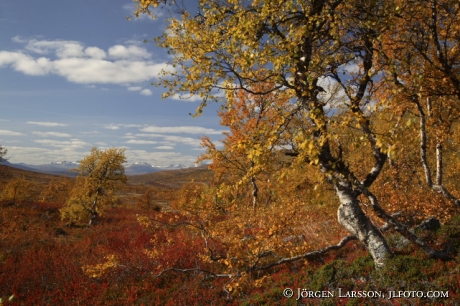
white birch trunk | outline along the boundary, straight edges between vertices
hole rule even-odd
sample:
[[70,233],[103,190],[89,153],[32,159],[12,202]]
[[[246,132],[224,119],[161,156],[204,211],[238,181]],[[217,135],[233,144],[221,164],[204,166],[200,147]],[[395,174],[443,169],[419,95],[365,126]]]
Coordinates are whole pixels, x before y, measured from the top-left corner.
[[343,226],[352,234],[356,236],[369,252],[373,259],[376,268],[378,269],[384,267],[387,258],[390,256],[391,252],[389,247],[384,237],[364,213],[361,208],[358,201],[349,189],[345,189],[341,186],[335,188],[341,204],[338,209],[338,221]]

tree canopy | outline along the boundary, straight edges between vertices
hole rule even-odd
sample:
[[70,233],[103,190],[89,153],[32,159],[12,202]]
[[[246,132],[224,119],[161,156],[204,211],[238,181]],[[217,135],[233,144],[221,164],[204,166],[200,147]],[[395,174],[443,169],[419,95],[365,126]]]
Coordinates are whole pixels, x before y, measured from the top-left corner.
[[[386,194],[377,196],[378,189],[372,187],[378,179],[395,170],[391,168],[412,154],[419,154],[418,165],[423,168],[428,188],[439,193],[458,207],[460,201],[443,185],[443,148],[455,142],[458,134],[452,131],[458,120],[458,102],[460,90],[459,12],[460,4],[453,0],[429,0],[422,6],[416,1],[345,0],[283,1],[264,1],[217,0],[199,2],[197,10],[189,11],[178,6],[163,36],[157,38],[158,44],[170,51],[173,70],[166,71],[158,85],[166,87],[165,98],[177,94],[202,97],[202,101],[197,110],[198,116],[209,102],[222,102],[223,122],[232,128],[232,134],[227,135],[225,153],[211,155],[215,160],[233,154],[245,157],[241,180],[251,182],[256,195],[255,177],[268,167],[270,157],[280,152],[294,159],[289,165],[312,165],[332,185],[338,198],[338,221],[353,235],[359,239],[373,257],[376,267],[383,266],[391,251],[373,216],[392,227],[433,257],[449,259],[445,253],[434,250],[415,235],[379,202]],[[137,14],[149,12],[149,6],[167,5],[169,1],[141,0]],[[357,161],[352,153],[359,147],[363,156]],[[436,180],[431,176],[433,164],[436,169]],[[288,165],[283,171],[294,171]],[[420,126],[414,131],[413,122]],[[371,211],[362,209],[367,204]]]

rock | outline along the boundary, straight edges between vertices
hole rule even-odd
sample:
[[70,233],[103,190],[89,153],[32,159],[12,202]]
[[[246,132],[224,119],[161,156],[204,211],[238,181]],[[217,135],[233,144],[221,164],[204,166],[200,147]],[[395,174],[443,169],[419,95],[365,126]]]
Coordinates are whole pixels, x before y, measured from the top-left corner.
[[422,222],[417,226],[414,229],[414,231],[422,230],[423,231],[432,231],[434,232],[440,229],[441,225],[440,221],[433,216],[430,217]]

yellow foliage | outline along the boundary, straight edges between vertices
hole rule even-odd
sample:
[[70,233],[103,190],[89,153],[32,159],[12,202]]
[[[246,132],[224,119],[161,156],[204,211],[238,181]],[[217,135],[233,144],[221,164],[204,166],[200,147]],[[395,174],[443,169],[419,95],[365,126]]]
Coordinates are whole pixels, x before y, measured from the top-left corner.
[[137,220],[139,224],[145,228],[149,228],[151,225],[151,223],[148,217],[147,216],[137,215]]
[[[184,11],[180,16],[170,18],[166,33],[157,39],[158,44],[173,53],[172,64],[176,69],[167,71],[157,84],[166,87],[165,98],[180,94],[203,97],[203,101],[195,112],[198,116],[210,101],[222,102],[220,123],[228,128],[221,146],[215,146],[208,137],[201,140],[206,152],[199,160],[213,160],[210,166],[216,173],[214,184],[208,187],[193,185],[184,186],[177,206],[189,219],[190,227],[225,246],[226,257],[218,262],[233,276],[255,265],[262,266],[274,258],[259,255],[272,252],[280,256],[293,256],[309,249],[317,233],[307,232],[309,214],[319,207],[332,219],[332,207],[352,203],[356,209],[350,210],[350,216],[339,215],[339,221],[352,233],[363,233],[357,237],[375,237],[373,242],[360,238],[375,259],[386,258],[392,252],[369,218],[377,217],[370,209],[380,210],[378,216],[390,224],[388,216],[376,201],[366,206],[370,200],[381,199],[382,206],[392,212],[401,209],[421,214],[434,211],[426,202],[421,195],[431,195],[435,179],[427,179],[424,185],[415,180],[429,175],[429,168],[437,167],[437,189],[441,188],[443,168],[440,156],[459,134],[451,131],[460,118],[459,42],[454,33],[460,31],[457,2],[448,0],[432,1],[431,5],[423,6],[402,0],[388,1],[280,1],[199,1],[197,14]],[[145,9],[168,1],[143,0],[139,4]],[[227,289],[232,292],[243,282],[229,282]],[[422,166],[420,155],[423,150],[428,151]],[[407,161],[409,173],[400,172]],[[339,197],[335,201],[332,196],[335,190]],[[367,225],[350,222],[355,219]],[[419,144],[424,136],[427,144]],[[410,193],[401,197],[405,189]]]
[[115,255],[108,255],[104,257],[106,260],[105,262],[101,264],[91,265],[86,265],[82,267],[83,271],[87,276],[92,278],[96,278],[100,277],[110,269],[116,267],[118,264],[117,259],[116,261]]
[[66,220],[71,223],[83,222],[91,225],[92,220],[103,213],[104,207],[117,204],[118,198],[114,193],[119,187],[121,183],[125,183],[127,179],[124,173],[124,168],[123,164],[127,161],[123,149],[110,148],[104,151],[93,148],[90,155],[87,156],[81,161],[79,166],[76,170],[79,174],[74,187],[71,192],[70,197],[64,206],[60,211],[62,220]]
[[3,190],[1,194],[1,199],[10,203],[15,204],[33,199],[36,187],[34,183],[24,178],[16,178],[10,180],[7,184]]

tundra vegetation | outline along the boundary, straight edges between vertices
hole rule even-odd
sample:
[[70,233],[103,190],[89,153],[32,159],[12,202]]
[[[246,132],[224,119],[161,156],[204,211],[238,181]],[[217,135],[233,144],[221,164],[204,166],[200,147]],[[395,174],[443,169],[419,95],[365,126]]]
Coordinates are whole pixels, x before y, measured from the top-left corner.
[[[336,305],[380,305],[387,301],[382,299],[338,297],[338,287],[343,291],[373,290],[387,293],[392,290],[447,291],[450,298],[400,298],[389,302],[442,305],[457,305],[460,277],[458,261],[444,261],[430,258],[392,229],[384,233],[393,254],[384,268],[375,271],[373,260],[358,240],[352,240],[341,248],[252,272],[230,279],[228,275],[229,267],[223,260],[211,261],[208,248],[216,249],[214,257],[240,253],[239,257],[231,258],[235,270],[245,266],[244,259],[250,259],[252,250],[243,248],[238,242],[254,248],[263,231],[272,228],[270,217],[258,228],[242,232],[237,222],[236,211],[225,207],[226,200],[217,199],[225,213],[207,212],[214,218],[208,225],[204,223],[205,212],[199,216],[195,210],[209,201],[216,201],[217,181],[216,171],[202,168],[168,171],[145,175],[128,177],[128,184],[115,191],[120,200],[118,205],[105,207],[105,214],[90,226],[72,226],[62,220],[60,210],[67,203],[63,198],[69,188],[53,188],[58,196],[49,197],[50,185],[56,185],[56,177],[9,168],[10,178],[0,179],[1,189],[13,178],[24,178],[37,187],[35,195],[13,205],[6,201],[0,202],[0,296],[4,305],[34,305],[67,304],[116,305],[124,304],[143,305],[205,305],[209,304],[242,305],[297,305],[297,300],[283,298],[282,290],[287,287],[334,291],[335,297],[326,299],[303,299],[303,303],[311,305],[331,304]],[[299,192],[298,184],[293,184],[295,176],[284,177],[284,183],[260,182],[260,202],[267,202],[270,198],[281,199],[283,205],[303,197],[312,197],[308,211],[291,216],[303,222],[297,223],[281,216],[278,224],[293,224],[303,228],[300,235],[284,235],[285,228],[279,227],[285,246],[304,253],[325,248],[333,241],[338,241],[347,233],[333,217],[336,199],[333,191],[321,184],[315,189],[314,181],[305,181],[301,184],[311,184],[308,191]],[[433,247],[445,251],[458,260],[460,247],[460,219],[458,215],[444,218],[440,230],[428,231],[419,228],[414,231]],[[405,204],[404,212],[414,217],[408,224],[417,224],[425,217],[416,213],[413,200],[427,206],[440,197],[434,193],[427,193],[415,198],[402,191],[392,194]],[[210,238],[202,235],[212,222],[228,227],[227,237],[223,235]],[[246,193],[225,193],[228,199],[240,197],[249,211],[253,210],[252,188],[246,187]],[[409,190],[414,184],[411,174],[398,182]],[[229,186],[237,172],[227,170],[221,174],[225,175]],[[273,249],[276,239],[264,238]],[[76,179],[68,178],[70,190]],[[246,218],[241,211],[239,220]],[[236,228],[230,230],[231,220]]]
[[[151,8],[159,6],[172,13],[165,34],[157,39],[159,45],[170,50],[173,69],[167,70],[158,85],[166,87],[165,95],[200,96],[203,100],[197,110],[197,116],[212,102],[221,103],[220,123],[228,128],[220,147],[205,137],[201,141],[206,151],[199,160],[212,160],[209,172],[187,172],[183,170],[129,178],[128,184],[112,194],[120,197],[119,205],[107,207],[105,216],[90,228],[66,226],[58,216],[79,194],[70,193],[65,204],[45,202],[3,206],[0,283],[6,284],[0,293],[5,299],[13,295],[19,303],[42,304],[74,302],[97,304],[161,304],[296,305],[298,301],[283,297],[283,288],[341,291],[447,291],[449,298],[428,299],[419,297],[397,299],[396,303],[457,305],[459,300],[460,271],[459,266],[460,230],[458,169],[460,73],[460,3],[453,0],[401,1],[320,0],[308,1],[199,1],[198,6],[188,9],[167,0],[140,0],[136,14],[155,14]],[[305,304],[358,305],[379,305],[392,302],[379,299],[340,297],[336,294],[331,299],[304,299]],[[103,196],[98,187],[92,184],[84,193],[86,206],[104,201],[90,196]],[[432,215],[442,222],[442,227],[429,230],[416,226]],[[85,225],[99,213],[82,209]],[[81,187],[90,171],[72,183]],[[22,214],[29,218],[10,218]]]

